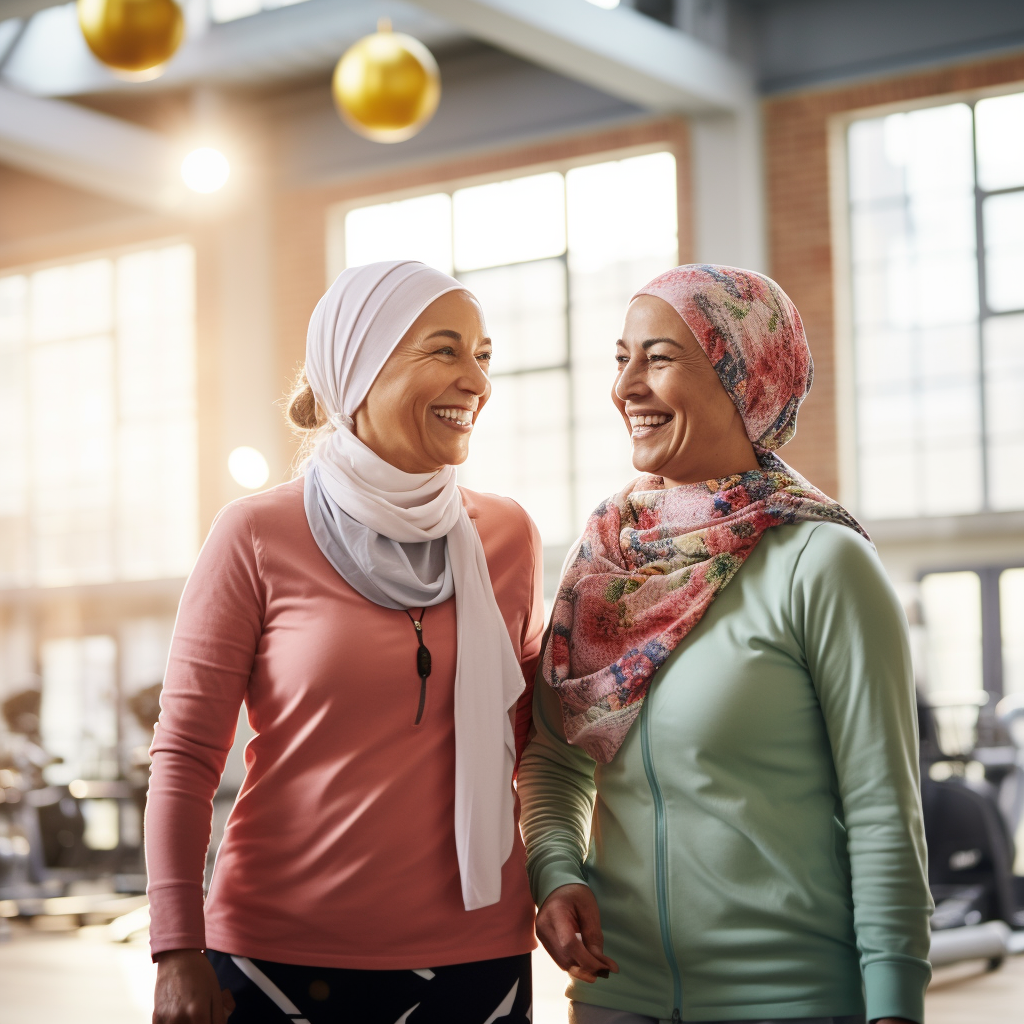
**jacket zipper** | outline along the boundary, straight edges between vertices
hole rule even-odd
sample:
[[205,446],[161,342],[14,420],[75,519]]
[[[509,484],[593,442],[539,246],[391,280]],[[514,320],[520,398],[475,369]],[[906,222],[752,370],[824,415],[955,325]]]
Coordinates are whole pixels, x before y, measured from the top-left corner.
[[655,813],[655,858],[656,888],[660,930],[664,951],[673,980],[673,1002],[672,1021],[681,1021],[681,978],[671,938],[667,885],[668,842],[663,793],[655,771],[651,749],[649,717],[650,692],[641,709],[641,744],[643,763],[654,801]]

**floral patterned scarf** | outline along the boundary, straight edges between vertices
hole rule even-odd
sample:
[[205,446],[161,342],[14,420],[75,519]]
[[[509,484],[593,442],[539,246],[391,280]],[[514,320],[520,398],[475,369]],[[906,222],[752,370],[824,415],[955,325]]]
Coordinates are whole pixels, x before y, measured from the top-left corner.
[[567,739],[604,764],[611,761],[639,713],[654,673],[700,620],[718,593],[732,580],[767,528],[809,520],[832,521],[865,533],[850,514],[772,454],[795,434],[796,413],[811,384],[812,364],[797,308],[772,280],[752,272],[710,265],[689,265],[662,274],[638,292],[668,300],[694,334],[740,412],[761,468],[722,479],[665,488],[662,478],[644,474],[594,510],[566,564],[553,609],[551,631],[543,656],[542,673],[561,701]]

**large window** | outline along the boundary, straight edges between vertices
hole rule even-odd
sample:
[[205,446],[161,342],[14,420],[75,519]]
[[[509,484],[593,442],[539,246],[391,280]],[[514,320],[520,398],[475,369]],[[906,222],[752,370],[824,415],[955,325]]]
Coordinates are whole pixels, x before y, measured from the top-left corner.
[[870,519],[1024,509],[1024,92],[856,121],[848,129],[848,154],[860,511]]
[[466,486],[514,497],[532,514],[547,545],[568,545],[595,504],[634,477],[627,434],[609,399],[614,370],[614,348],[629,297],[650,278],[677,263],[676,167],[672,154],[661,152],[443,191],[393,202],[337,210],[329,222],[329,248],[334,254],[333,269],[391,258],[415,258],[459,277],[480,298],[494,344],[492,397],[474,433],[469,460],[459,473]]
[[1024,694],[1024,568],[995,566],[968,570],[924,573],[920,581],[920,602],[925,643],[915,673],[930,699],[936,706],[943,748],[950,752],[968,752],[973,746],[979,708],[985,708],[989,722],[997,701],[1005,695]]
[[198,547],[197,464],[194,367],[194,254],[190,245],[178,244],[0,277],[0,587],[53,586],[184,576],[189,570]]

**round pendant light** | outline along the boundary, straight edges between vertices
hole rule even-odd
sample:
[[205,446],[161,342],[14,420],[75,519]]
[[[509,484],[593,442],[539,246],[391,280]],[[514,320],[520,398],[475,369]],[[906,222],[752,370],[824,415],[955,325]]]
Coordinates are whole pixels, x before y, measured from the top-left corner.
[[136,75],[158,70],[176,51],[184,36],[184,17],[180,6],[173,0],[77,0],[78,21],[87,45],[98,59],[116,71]]
[[407,140],[419,132],[432,117],[438,107],[441,91],[440,75],[436,60],[424,45],[409,35],[393,32],[388,18],[378,22],[378,31],[354,43],[339,60],[333,75],[332,91],[340,116],[357,133],[376,142],[393,143]]

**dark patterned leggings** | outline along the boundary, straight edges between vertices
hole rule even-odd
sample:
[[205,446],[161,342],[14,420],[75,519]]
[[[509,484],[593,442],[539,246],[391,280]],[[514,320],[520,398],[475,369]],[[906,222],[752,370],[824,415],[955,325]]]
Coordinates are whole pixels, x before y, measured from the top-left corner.
[[222,989],[230,989],[236,1005],[228,1024],[282,1024],[290,1019],[295,1024],[488,1024],[528,1024],[532,1017],[532,975],[530,954],[419,970],[358,970],[297,966],[244,958],[212,950],[206,953],[215,969]]

